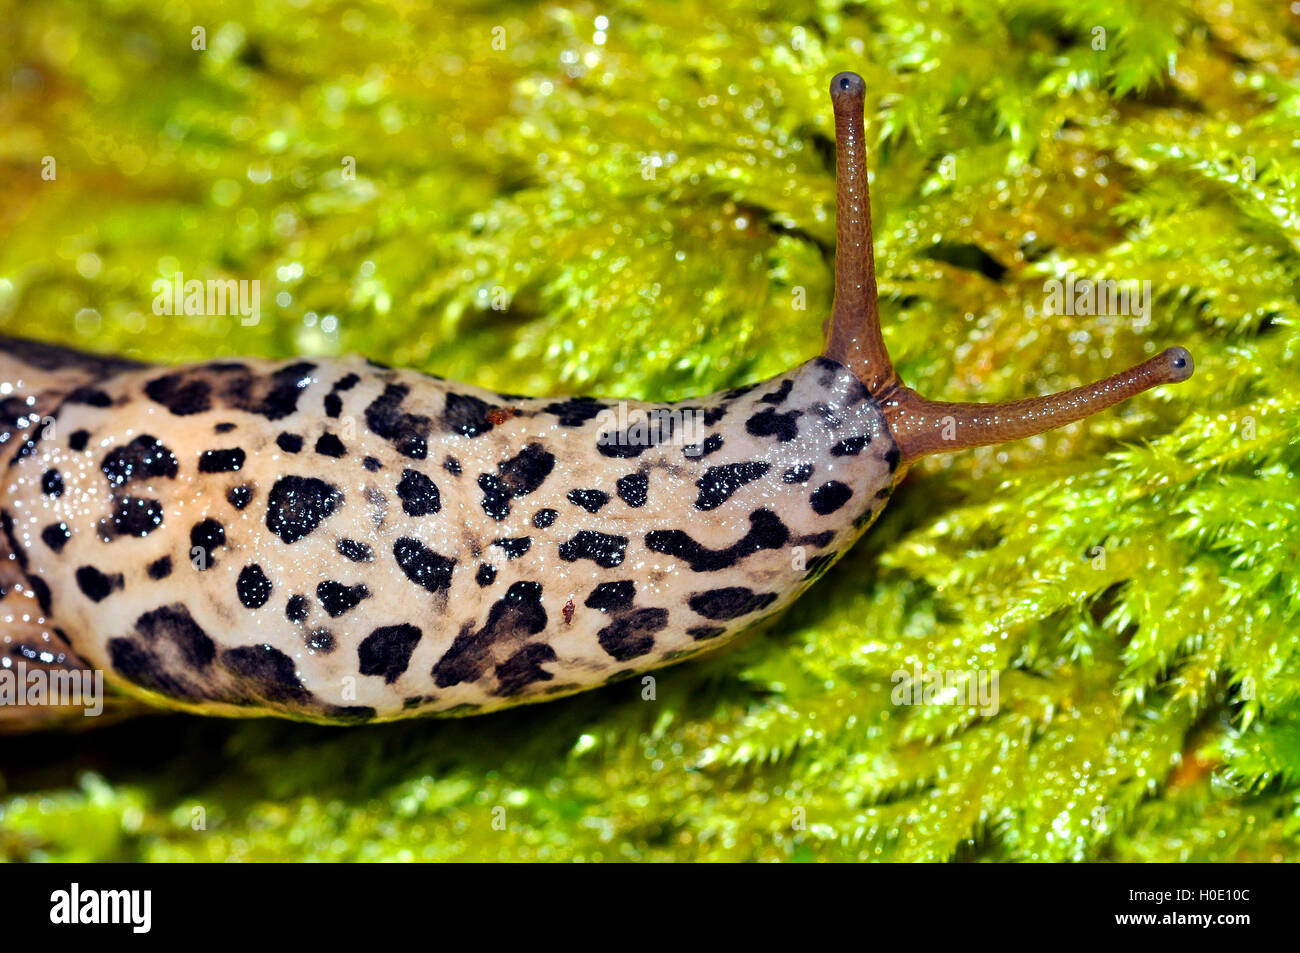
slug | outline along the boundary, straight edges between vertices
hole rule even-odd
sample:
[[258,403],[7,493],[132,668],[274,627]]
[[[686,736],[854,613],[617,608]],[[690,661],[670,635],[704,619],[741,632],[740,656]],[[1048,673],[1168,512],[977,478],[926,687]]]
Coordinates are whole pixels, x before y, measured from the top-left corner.
[[[836,128],[837,209],[834,298],[823,355],[770,380],[673,405],[504,395],[358,359],[221,360],[165,369],[12,339],[0,339],[0,547],[0,662],[57,671],[99,670],[117,692],[150,705],[223,716],[273,716],[340,724],[482,712],[582,691],[710,650],[791,603],[868,530],[910,464],[922,456],[1013,440],[1069,424],[1158,384],[1186,380],[1194,365],[1180,346],[1102,381],[1053,395],[993,405],[925,400],[900,382],[880,332],[865,154],[864,81],[842,72],[830,84]],[[0,719],[47,720],[46,713],[10,708]]]

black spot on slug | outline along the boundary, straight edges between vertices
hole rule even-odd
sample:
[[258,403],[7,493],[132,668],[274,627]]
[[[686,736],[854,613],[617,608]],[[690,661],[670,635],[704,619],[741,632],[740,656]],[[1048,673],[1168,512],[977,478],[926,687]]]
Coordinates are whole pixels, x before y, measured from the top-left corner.
[[245,566],[241,571],[237,579],[236,586],[237,595],[242,605],[250,610],[260,608],[269,600],[272,590],[272,584],[260,566],[254,563]]
[[713,509],[722,504],[744,485],[760,478],[768,472],[770,464],[761,461],[734,463],[709,467],[701,478],[694,482],[699,489],[699,494],[695,504],[696,508],[703,510]]
[[747,587],[725,587],[717,589],[694,593],[689,596],[688,604],[691,609],[706,618],[717,620],[730,620],[766,608],[778,598],[776,593],[756,593]]
[[67,395],[66,402],[72,404],[81,404],[98,408],[105,408],[112,405],[112,401],[108,394],[101,390],[91,387],[84,386],[76,388]]
[[583,559],[588,559],[605,568],[614,568],[623,562],[628,539],[624,536],[584,530],[559,546],[559,555],[564,561],[571,562]]
[[286,432],[281,432],[276,439],[277,446],[282,450],[288,453],[296,454],[301,451],[304,442],[302,436]]
[[527,445],[516,456],[498,464],[498,471],[502,482],[512,497],[517,497],[529,494],[539,488],[552,471],[555,463],[555,455],[549,452],[539,443],[534,442]]
[[61,551],[71,537],[71,532],[66,523],[62,522],[48,524],[42,531],[41,538],[50,549],[57,554]]
[[104,458],[101,467],[111,488],[118,488],[134,480],[143,480],[154,477],[174,478],[178,471],[178,462],[173,452],[150,435],[140,435],[126,445],[114,448]]
[[69,435],[68,442],[69,446],[73,451],[80,452],[84,451],[89,439],[89,432],[83,429],[78,429]]
[[595,489],[572,489],[567,495],[567,499],[572,503],[593,514],[599,511],[611,499],[608,493]]
[[339,538],[336,543],[336,550],[346,558],[354,562],[370,562],[374,560],[374,554],[372,548],[366,544],[349,538]]
[[558,657],[552,646],[542,643],[531,643],[524,646],[495,668],[495,673],[499,682],[496,694],[506,697],[521,693],[529,684],[539,681],[550,681],[554,676],[540,667],[542,663],[556,661]]
[[322,606],[330,617],[338,617],[353,609],[364,599],[369,597],[371,593],[364,583],[350,586],[336,581],[323,581],[316,587],[316,595]]
[[142,614],[135,621],[135,629],[145,644],[156,648],[163,642],[175,648],[184,664],[193,671],[200,671],[211,665],[215,655],[215,643],[194,620],[186,607],[178,602]]
[[146,571],[150,579],[155,580],[159,580],[167,578],[172,573],[172,561],[170,556],[163,556],[148,565]]
[[510,509],[510,494],[501,480],[493,474],[483,473],[478,478],[478,485],[484,494],[480,503],[485,513],[491,518],[499,522],[508,516]]
[[766,408],[749,418],[746,423],[746,431],[755,436],[776,436],[780,442],[788,442],[794,439],[799,432],[795,421],[802,415],[802,411],[794,410],[779,414],[774,408]]
[[438,513],[441,509],[440,495],[437,487],[429,477],[413,469],[407,468],[403,470],[401,478],[396,487],[396,491],[402,502],[403,511],[410,516],[424,516]]
[[100,524],[101,536],[108,540],[120,536],[141,537],[146,536],[162,525],[164,512],[161,504],[158,500],[128,496],[124,496],[115,500],[110,525]]
[[457,560],[442,555],[426,547],[416,539],[403,536],[394,543],[393,552],[398,565],[410,580],[430,592],[436,593],[449,588],[452,575]]
[[301,595],[295,594],[289,598],[286,604],[286,616],[290,622],[300,622],[304,620],[309,613],[309,604],[307,598]]
[[767,509],[759,509],[749,514],[751,528],[741,539],[724,549],[715,550],[704,546],[682,530],[654,531],[645,535],[645,542],[648,549],[683,559],[694,572],[711,572],[729,568],[742,559],[760,550],[781,548],[789,539],[789,530],[776,515]]
[[[467,626],[458,634],[447,651],[433,667],[432,672],[437,687],[444,688],[464,682],[476,681],[483,674],[491,660],[490,649],[497,640],[520,639],[543,632],[547,623],[547,614],[541,603],[542,586],[536,582],[521,581],[512,584],[504,595],[493,604],[483,627],[476,631]],[[517,690],[522,687],[518,671],[510,670],[511,686]]]
[[230,488],[226,495],[227,501],[237,510],[243,510],[251,501],[253,494],[251,487],[247,484],[241,484]]
[[420,628],[410,624],[396,624],[376,628],[358,645],[359,670],[362,675],[382,676],[386,684],[392,684],[406,671],[412,654],[422,635]]
[[844,505],[852,495],[852,489],[840,481],[832,480],[814,489],[809,498],[812,509],[820,515],[826,515],[834,512]]
[[787,378],[781,384],[777,390],[769,393],[759,399],[760,403],[768,404],[774,406],[778,406],[785,402],[791,392],[793,385],[793,379]]
[[787,484],[802,484],[807,482],[811,477],[815,468],[813,464],[800,464],[786,469],[782,477],[783,482]]
[[431,419],[426,416],[403,412],[400,407],[410,392],[409,386],[402,384],[387,384],[382,394],[367,407],[364,413],[368,428],[377,435],[391,442],[400,454],[415,459],[424,459],[427,454],[427,439],[431,426]]
[[566,427],[578,427],[599,415],[608,408],[608,404],[591,397],[574,397],[566,400],[549,404],[544,407],[543,411],[558,416],[560,425]]
[[326,628],[317,628],[306,634],[305,643],[308,648],[323,654],[328,654],[334,650],[336,646],[335,636]]
[[94,567],[88,565],[79,567],[75,573],[75,578],[81,592],[90,600],[97,603],[106,598],[112,591],[123,588],[123,574],[106,575]]
[[831,455],[839,457],[858,455],[871,439],[869,435],[857,435],[839,442],[832,446],[830,450]]
[[346,448],[338,436],[325,431],[318,439],[314,447],[315,453],[334,458],[340,458],[347,454]]
[[503,551],[508,559],[515,559],[521,557],[529,551],[532,542],[531,537],[525,537],[498,539],[493,541],[491,545],[498,547]]
[[285,544],[291,544],[306,537],[344,504],[344,496],[337,488],[316,477],[284,476],[275,483],[268,496],[266,524]]
[[647,655],[654,647],[654,634],[667,627],[669,612],[662,608],[642,608],[620,615],[599,631],[597,638],[602,649],[613,658],[620,662]]
[[200,454],[198,469],[203,473],[232,472],[239,471],[242,467],[245,460],[245,453],[243,449],[237,448],[216,450],[208,450]]
[[620,499],[630,507],[637,508],[645,504],[648,497],[648,476],[643,473],[632,473],[616,480],[616,491]]
[[221,523],[211,518],[207,518],[195,524],[191,529],[190,534],[191,549],[198,548],[203,552],[204,558],[198,567],[199,571],[205,571],[213,566],[213,556],[217,548],[225,545],[226,539],[224,528]]
[[288,655],[267,644],[262,644],[228,649],[220,653],[221,666],[240,680],[242,689],[255,698],[275,704],[295,703],[302,704],[311,700],[312,695],[302,684],[297,675],[294,662]]
[[533,525],[537,528],[546,528],[553,525],[559,513],[553,509],[545,508],[539,510],[533,515],[532,520]]
[[723,627],[717,626],[699,626],[687,628],[686,634],[690,635],[697,641],[701,641],[711,639],[723,634],[727,630]]
[[635,597],[636,589],[634,580],[620,580],[599,584],[593,589],[584,602],[587,607],[607,612],[630,607]]
[[211,406],[211,385],[207,380],[200,378],[187,378],[185,372],[163,375],[147,382],[144,389],[147,396],[152,400],[168,409],[173,415],[186,416],[208,411]]
[[65,487],[63,478],[57,469],[49,469],[44,472],[41,481],[42,492],[46,495],[57,498],[63,495]]
[[475,580],[480,587],[488,587],[496,580],[497,570],[492,564],[484,563],[479,566],[476,573]]
[[493,429],[494,425],[491,418],[491,412],[496,408],[477,397],[447,392],[445,407],[440,419],[444,426],[452,432],[471,438],[479,436]]
[[233,405],[245,411],[263,416],[270,420],[279,420],[293,413],[302,390],[306,389],[312,382],[312,373],[316,368],[315,364],[308,362],[298,362],[275,370],[270,376],[264,393],[258,400],[251,392],[251,381],[244,377],[237,377],[229,392]]

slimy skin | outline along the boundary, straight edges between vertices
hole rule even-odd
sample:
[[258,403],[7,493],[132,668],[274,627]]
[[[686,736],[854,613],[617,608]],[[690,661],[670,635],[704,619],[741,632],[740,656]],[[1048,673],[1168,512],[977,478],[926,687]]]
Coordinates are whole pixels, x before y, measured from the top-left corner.
[[[1010,439],[1062,425],[1148,387],[1190,375],[1191,357],[1178,347],[1115,377],[1065,394],[1002,405],[944,404],[923,400],[897,381],[879,331],[864,157],[861,78],[841,73],[832,83],[839,154],[837,292],[825,355],[763,383],[676,404],[508,396],[355,358],[221,361],[176,368],[144,366],[0,338],[0,343],[0,657],[0,666],[99,671],[120,694],[148,704],[221,716],[275,716],[342,724],[486,711],[581,691],[710,650],[792,602],[859,538],[877,517],[909,463],[924,454]],[[57,711],[0,708],[0,728],[56,723]]]

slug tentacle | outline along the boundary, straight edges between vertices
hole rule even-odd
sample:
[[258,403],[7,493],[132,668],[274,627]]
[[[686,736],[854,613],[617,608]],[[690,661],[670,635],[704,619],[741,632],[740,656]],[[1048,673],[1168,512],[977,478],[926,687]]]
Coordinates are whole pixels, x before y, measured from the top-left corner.
[[880,394],[897,380],[880,328],[866,156],[864,113],[865,82],[857,73],[843,72],[833,77],[830,89],[836,124],[836,226],[835,291],[825,355],[849,368],[873,394]]
[[1103,380],[1055,394],[1001,403],[951,403],[928,400],[902,384],[894,371],[880,329],[865,148],[864,108],[865,82],[856,73],[844,72],[833,77],[830,90],[836,121],[837,230],[835,297],[824,354],[851,370],[880,404],[905,465],[922,456],[1005,442],[1045,432],[1102,411],[1127,398],[1158,385],[1183,381],[1192,375],[1195,363],[1185,347],[1171,347],[1153,358]]
[[885,413],[904,460],[913,460],[924,455],[949,452],[1019,439],[1060,427],[1099,412],[1127,398],[1158,385],[1186,380],[1193,373],[1193,360],[1187,349],[1175,346],[1142,363],[1097,382],[1050,395],[1002,403],[969,403],[929,401],[905,387],[883,401]]

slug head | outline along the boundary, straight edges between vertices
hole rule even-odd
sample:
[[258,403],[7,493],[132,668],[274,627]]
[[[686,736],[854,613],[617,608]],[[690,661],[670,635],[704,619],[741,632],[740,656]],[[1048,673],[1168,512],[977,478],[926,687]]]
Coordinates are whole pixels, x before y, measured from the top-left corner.
[[1099,412],[1131,396],[1158,385],[1186,380],[1195,369],[1191,355],[1184,347],[1172,347],[1142,363],[1097,382],[1055,394],[1004,403],[952,403],[927,400],[902,384],[893,367],[880,330],[866,161],[864,109],[866,87],[861,75],[842,71],[831,80],[830,90],[836,125],[837,236],[834,301],[824,355],[848,367],[880,403],[905,465],[922,456],[1009,441],[1051,430]]

